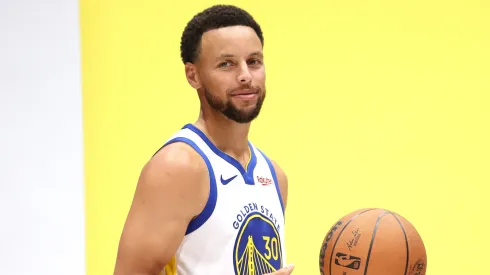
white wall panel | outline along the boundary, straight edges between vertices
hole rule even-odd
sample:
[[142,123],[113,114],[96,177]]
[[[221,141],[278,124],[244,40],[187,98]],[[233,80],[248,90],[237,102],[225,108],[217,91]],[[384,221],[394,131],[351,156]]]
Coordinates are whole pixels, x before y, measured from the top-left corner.
[[0,274],[11,275],[43,274],[50,275],[85,275],[83,145],[79,23],[78,0],[0,0]]

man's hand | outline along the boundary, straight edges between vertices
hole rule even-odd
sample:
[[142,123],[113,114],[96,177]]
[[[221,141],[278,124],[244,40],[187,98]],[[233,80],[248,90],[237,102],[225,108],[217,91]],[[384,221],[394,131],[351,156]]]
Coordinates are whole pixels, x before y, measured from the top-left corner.
[[294,268],[294,265],[290,264],[279,270],[275,272],[267,274],[265,275],[287,275],[291,274]]

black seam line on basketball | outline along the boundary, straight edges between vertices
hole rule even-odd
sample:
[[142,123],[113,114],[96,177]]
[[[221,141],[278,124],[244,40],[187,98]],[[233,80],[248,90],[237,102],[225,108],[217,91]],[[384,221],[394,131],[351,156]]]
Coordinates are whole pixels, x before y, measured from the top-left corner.
[[404,275],[407,275],[408,270],[409,258],[409,245],[408,240],[405,229],[401,222],[398,218],[394,213],[390,212],[390,214],[392,214],[398,222],[403,232],[405,238],[406,246],[406,263]]
[[357,214],[348,221],[340,231],[332,248],[332,251],[329,262],[329,275],[332,275],[332,260],[334,253],[335,248],[338,241],[342,233],[345,229],[354,219],[363,214],[369,211],[374,210],[376,209],[374,208],[369,208],[371,209],[367,209]]
[[369,248],[366,261],[364,272],[364,275],[366,275],[368,270],[368,266],[372,249],[379,224],[381,219],[384,215],[389,214],[389,212],[385,212],[379,215],[373,232],[372,237]]

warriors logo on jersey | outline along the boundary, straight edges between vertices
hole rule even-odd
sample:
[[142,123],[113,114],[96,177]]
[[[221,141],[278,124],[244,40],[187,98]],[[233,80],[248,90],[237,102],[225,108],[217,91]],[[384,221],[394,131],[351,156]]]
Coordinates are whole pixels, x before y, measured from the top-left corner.
[[242,223],[238,231],[237,237],[234,248],[234,253],[233,258],[236,275],[258,275],[267,274],[276,271],[282,267],[282,249],[280,235],[273,221],[272,214],[267,215],[267,209],[262,206],[254,208],[259,211],[252,212],[243,218]]

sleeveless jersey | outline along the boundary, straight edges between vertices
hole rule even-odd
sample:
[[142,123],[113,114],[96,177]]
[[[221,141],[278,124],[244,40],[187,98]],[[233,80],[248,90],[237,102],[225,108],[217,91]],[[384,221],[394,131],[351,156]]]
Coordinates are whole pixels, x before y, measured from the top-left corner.
[[246,169],[235,159],[221,151],[209,140],[205,134],[192,124],[187,124],[167,141],[164,146],[176,142],[185,142],[201,155],[207,165],[210,181],[210,191],[207,203],[202,212],[194,219],[189,224],[184,238],[171,262],[162,270],[162,275],[201,275],[205,274],[222,275],[260,275],[273,272],[283,267],[286,261],[284,226],[284,208],[275,171],[271,162],[266,155],[249,142],[251,156]]

